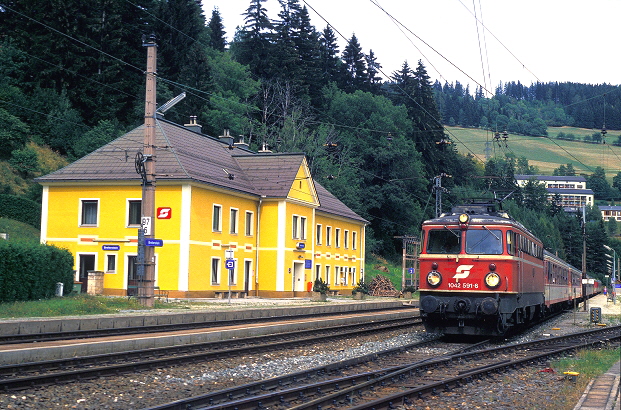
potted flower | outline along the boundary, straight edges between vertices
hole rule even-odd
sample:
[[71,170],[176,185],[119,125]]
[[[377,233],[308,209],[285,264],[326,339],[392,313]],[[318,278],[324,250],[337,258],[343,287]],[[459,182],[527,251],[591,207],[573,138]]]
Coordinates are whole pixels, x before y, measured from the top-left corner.
[[365,298],[365,295],[369,294],[369,291],[368,286],[364,281],[363,279],[360,279],[356,286],[352,289],[352,294],[353,298],[357,300],[361,300]]
[[312,300],[321,301],[326,301],[327,299],[327,294],[330,289],[326,282],[324,282],[321,278],[317,278],[314,283],[312,291]]
[[405,299],[411,299],[414,292],[416,292],[416,288],[417,287],[409,285],[411,286],[405,286],[402,290],[402,294]]

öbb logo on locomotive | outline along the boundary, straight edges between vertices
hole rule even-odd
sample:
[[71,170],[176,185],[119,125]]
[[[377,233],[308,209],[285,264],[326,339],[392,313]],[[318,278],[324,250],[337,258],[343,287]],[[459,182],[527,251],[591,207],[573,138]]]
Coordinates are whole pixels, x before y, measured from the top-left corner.
[[597,280],[582,293],[582,272],[556,256],[544,250],[542,242],[520,223],[512,218],[495,203],[474,203],[454,207],[452,211],[423,223],[422,230],[420,261],[420,311],[427,331],[449,334],[491,336],[503,336],[510,330],[541,320],[553,312],[569,307],[601,291],[601,285]]
[[456,279],[457,283],[459,279],[463,279],[467,278],[470,274],[470,270],[475,266],[473,265],[460,265],[456,270],[456,274],[452,277]]

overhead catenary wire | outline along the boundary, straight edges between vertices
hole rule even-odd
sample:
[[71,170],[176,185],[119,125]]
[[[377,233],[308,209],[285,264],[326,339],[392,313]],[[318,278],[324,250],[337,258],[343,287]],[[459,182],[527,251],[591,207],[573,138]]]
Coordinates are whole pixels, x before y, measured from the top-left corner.
[[[94,47],[90,46],[82,41],[49,26],[23,14],[16,11],[8,6],[3,7],[33,21],[59,34],[71,39],[80,44],[84,45],[125,64],[142,72],[143,70],[114,56]],[[381,133],[386,133],[389,131],[383,130],[378,130],[358,127],[354,127],[341,124],[323,122],[319,121],[315,121],[310,123],[312,123],[337,127],[343,127],[358,130]],[[475,152],[471,150],[468,146],[461,141],[451,132],[445,128],[441,128],[445,131],[455,140],[468,149],[477,159],[481,160]],[[584,100],[567,105],[568,106],[572,106],[598,97],[594,96]],[[218,95],[204,92],[205,93],[217,98],[228,100],[228,99]],[[422,130],[415,132],[421,132],[440,131],[439,127],[438,129]],[[345,38],[341,33],[328,22],[328,23],[341,37]],[[257,109],[257,108],[247,104],[242,103],[240,104],[252,109]],[[169,83],[174,83],[181,87],[188,87],[187,85],[173,82]],[[162,80],[167,81],[163,77],[157,77]],[[68,120],[60,118],[57,120],[66,121]],[[304,2],[312,9],[312,8],[305,0]],[[129,1],[127,2],[134,5],[138,8],[135,4]],[[44,115],[50,115],[43,113],[38,113]],[[433,118],[441,125],[437,119]],[[616,91],[620,88],[617,87],[615,91]],[[98,82],[103,85],[105,84]],[[202,92],[204,91],[196,90]]]
[[[469,150],[471,154],[481,161],[478,155],[465,144],[462,142],[448,130],[443,125],[438,118],[436,118],[432,115],[423,107],[408,93],[395,83],[396,87],[408,98],[418,106],[428,117],[432,119],[446,132],[458,141],[465,147]],[[318,12],[309,4],[307,0],[301,0],[327,24],[335,31],[349,44],[349,40],[340,33],[323,15]],[[371,2],[383,11],[392,19],[393,19],[397,22],[399,21],[393,17],[374,2],[376,0],[371,0]],[[378,71],[387,78],[390,78],[382,69],[378,67]],[[411,32],[407,27],[403,26],[407,30]],[[424,131],[429,132],[429,129]],[[416,36],[413,32],[412,34]]]

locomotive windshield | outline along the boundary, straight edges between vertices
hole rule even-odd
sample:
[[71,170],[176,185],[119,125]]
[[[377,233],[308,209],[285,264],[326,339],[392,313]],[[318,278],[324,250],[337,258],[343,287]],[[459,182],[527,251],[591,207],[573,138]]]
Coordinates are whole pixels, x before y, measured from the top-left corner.
[[459,230],[451,230],[447,228],[440,230],[430,230],[428,235],[427,246],[427,253],[434,254],[456,254],[460,253],[461,245],[461,234]]
[[471,254],[503,254],[502,237],[502,232],[499,230],[490,230],[484,227],[486,229],[480,230],[471,229],[466,232],[466,253]]

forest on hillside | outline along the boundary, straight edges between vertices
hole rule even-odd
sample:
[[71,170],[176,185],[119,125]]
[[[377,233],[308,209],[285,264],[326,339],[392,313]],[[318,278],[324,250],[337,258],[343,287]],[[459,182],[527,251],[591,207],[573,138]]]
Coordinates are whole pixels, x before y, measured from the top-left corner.
[[[103,2],[14,0],[0,2],[0,149],[0,193],[22,196],[37,200],[40,194],[32,179],[61,165],[63,160],[49,160],[53,154],[72,162],[105,144],[143,122],[146,54],[142,36],[154,34],[158,45],[158,104],[186,91],[187,97],[165,114],[167,119],[182,124],[195,114],[205,133],[217,137],[226,129],[256,149],[264,145],[275,152],[305,152],[313,177],[369,222],[366,250],[390,257],[400,254],[400,245],[393,238],[400,235],[418,235],[422,220],[434,216],[434,178],[442,176],[443,211],[471,196],[503,197],[510,194],[518,207],[528,202],[529,209],[520,212],[551,250],[574,255],[576,247],[569,239],[580,237],[579,217],[562,214],[532,187],[522,191],[515,186],[514,173],[534,174],[537,170],[510,153],[484,161],[473,155],[459,155],[442,125],[451,124],[535,135],[546,135],[546,126],[566,125],[602,128],[621,129],[621,95],[619,86],[560,83],[526,85],[510,82],[499,85],[492,96],[485,96],[480,89],[472,92],[458,83],[432,83],[423,61],[405,61],[397,72],[383,73],[381,62],[352,34],[341,51],[334,29],[313,27],[307,8],[298,0],[280,0],[277,19],[269,19],[264,0],[248,0],[243,23],[229,44],[225,34],[233,30],[215,9],[207,17],[196,0],[108,0]],[[611,186],[604,178],[601,199],[621,198],[621,177]],[[593,211],[593,229],[605,229]],[[556,229],[578,229],[570,234]],[[27,181],[28,189],[15,181]]]

